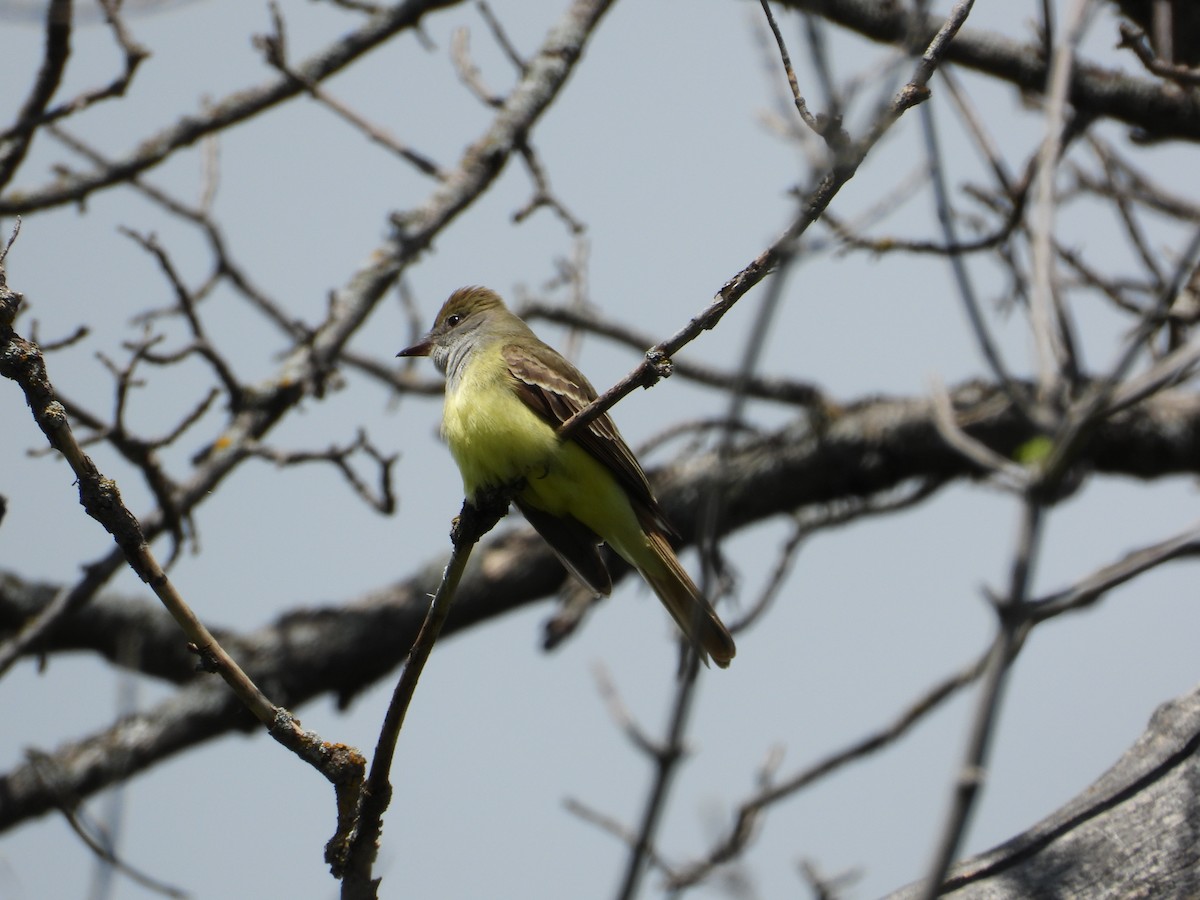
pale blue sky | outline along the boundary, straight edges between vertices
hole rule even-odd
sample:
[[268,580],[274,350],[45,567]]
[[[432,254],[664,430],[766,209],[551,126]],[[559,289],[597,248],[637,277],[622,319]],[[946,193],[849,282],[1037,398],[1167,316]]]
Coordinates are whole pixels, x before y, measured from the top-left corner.
[[[545,603],[445,642],[430,661],[399,744],[381,857],[385,897],[607,898],[615,890],[625,851],[614,839],[562,809],[571,796],[627,823],[635,820],[651,772],[606,715],[591,669],[604,664],[636,718],[655,735],[662,730],[676,658],[666,618],[647,591],[629,581],[555,654],[537,651]],[[665,0],[617,4],[600,26],[576,74],[532,136],[559,196],[588,227],[591,297],[603,313],[662,338],[674,332],[778,233],[792,210],[788,190],[805,177],[798,153],[761,123],[776,108],[776,58],[762,55],[757,4]],[[784,747],[783,776],[880,726],[930,684],[981,653],[992,625],[980,588],[1002,583],[1015,539],[1017,504],[992,487],[959,485],[910,513],[830,531],[812,539],[767,621],[741,636],[734,666],[704,674],[690,747],[663,825],[661,851],[678,863],[706,851],[774,746]],[[347,440],[363,425],[380,447],[397,452],[398,515],[386,519],[364,508],[331,471],[246,464],[198,513],[202,550],[172,572],[181,591],[210,625],[254,629],[290,608],[344,601],[408,575],[446,551],[446,529],[461,500],[458,475],[435,435],[440,403],[415,397],[393,406],[386,392],[352,374],[345,389],[293,416],[270,437],[279,448],[312,448]],[[1087,785],[1136,738],[1155,706],[1195,684],[1196,607],[1191,567],[1177,564],[1119,591],[1095,609],[1039,629],[1016,668],[1004,705],[992,768],[966,849],[981,850],[1027,826]],[[422,203],[434,186],[303,99],[220,137],[217,215],[234,253],[260,284],[309,322],[387,232],[387,213]],[[123,857],[200,898],[337,896],[320,854],[335,825],[332,790],[262,734],[227,738],[159,766],[124,787]],[[762,371],[816,382],[842,402],[867,393],[926,394],[932,376],[949,383],[985,373],[942,260],[852,254],[815,257],[794,269]],[[755,898],[801,894],[796,863],[811,859],[824,875],[860,870],[847,896],[869,898],[920,876],[933,847],[971,710],[969,696],[956,700],[896,746],[774,809],[741,865]],[[116,354],[134,313],[170,301],[153,261],[115,228],[154,232],[192,280],[208,266],[200,236],[125,190],[26,221],[7,268],[46,341],[89,323],[88,341],[49,360],[61,392],[102,412],[111,408],[111,383],[95,352]],[[210,0],[131,20],[134,36],[154,51],[127,101],[87,115],[78,130],[106,152],[119,155],[187,109],[272,77],[248,41],[269,26],[265,4]],[[456,80],[449,58],[451,31],[465,24],[486,83],[501,91],[513,77],[471,6],[429,16],[430,51],[406,34],[326,86],[417,149],[450,166],[490,117]],[[24,453],[41,439],[12,384],[0,388],[0,491],[10,503],[0,534],[0,566],[52,581],[68,580],[111,547],[107,535],[79,509],[66,465]],[[512,164],[491,192],[438,240],[409,281],[427,321],[453,287],[483,282],[516,299],[522,286],[538,291],[571,239],[548,211],[511,226],[530,189],[524,171]],[[1037,589],[1060,587],[1132,548],[1172,534],[1195,518],[1194,487],[1099,482],[1052,513]],[[11,769],[29,746],[48,751],[111,720],[118,677],[82,655],[20,665],[0,682],[0,769]],[[93,859],[58,816],[0,835],[0,898],[84,897]],[[913,172],[922,152],[916,114],[904,118],[834,204],[843,219],[870,205]],[[206,305],[207,324],[247,381],[271,376],[284,343],[227,294]],[[712,396],[677,378],[622,401],[615,417],[634,446],[669,423],[713,412]],[[339,714],[327,700],[297,711],[322,736],[371,750],[391,688],[390,678]],[[965,77],[1013,166],[1023,163],[1042,133],[1015,93]],[[207,386],[198,367],[136,393],[131,421],[152,434],[167,429]],[[40,56],[40,29],[0,19],[6,50],[0,113],[7,122]],[[748,602],[764,581],[786,526],[768,522],[727,542]],[[296,61],[348,28],[354,19],[315,3],[282,2]],[[117,60],[101,27],[78,30],[66,95],[109,78]],[[765,291],[760,288],[686,354],[731,366]],[[565,2],[495,4],[519,48],[532,54]],[[389,301],[352,345],[387,361],[408,339],[398,305]],[[578,360],[597,387],[609,385],[637,363],[634,354],[589,337]],[[1085,213],[1064,215],[1063,238],[1091,250],[1125,254],[1109,221]],[[955,187],[982,172],[944,104],[935,106]],[[1025,38],[1038,4],[981,4],[971,23]],[[147,175],[152,183],[195,199],[203,161],[194,149]],[[1116,353],[1114,318],[1081,309],[1090,362],[1100,367]],[[1171,147],[1150,152],[1165,180],[1195,200],[1200,169]],[[151,508],[148,493],[105,446],[93,451],[135,512]],[[829,44],[837,73],[847,77],[887,51],[839,36]],[[1014,370],[1030,371],[1028,331],[1018,315],[994,322]],[[166,458],[178,474],[221,424],[214,410]],[[42,139],[24,170],[23,186],[41,185],[54,161],[77,162]],[[989,304],[1006,289],[994,266],[978,262],[971,271]],[[1115,65],[1112,22],[1101,17],[1086,46]],[[923,195],[891,227],[934,221]],[[139,678],[139,705],[150,708],[170,692]],[[753,403],[756,420],[776,425],[788,411]],[[781,17],[804,82],[796,20]],[[113,896],[122,900],[151,896],[123,878]],[[129,573],[113,589],[147,594]],[[723,897],[720,878],[693,896]]]

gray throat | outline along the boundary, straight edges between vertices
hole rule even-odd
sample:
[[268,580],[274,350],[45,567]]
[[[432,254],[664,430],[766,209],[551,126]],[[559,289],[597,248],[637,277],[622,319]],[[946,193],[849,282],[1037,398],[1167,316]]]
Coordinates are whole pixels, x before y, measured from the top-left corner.
[[480,345],[482,335],[476,330],[455,335],[455,340],[449,344],[438,344],[433,348],[431,356],[435,365],[447,377],[447,391],[455,391],[461,380],[470,356]]

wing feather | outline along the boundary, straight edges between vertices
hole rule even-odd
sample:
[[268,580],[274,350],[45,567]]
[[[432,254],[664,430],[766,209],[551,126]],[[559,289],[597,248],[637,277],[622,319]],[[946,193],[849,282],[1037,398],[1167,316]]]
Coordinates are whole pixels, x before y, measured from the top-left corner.
[[[503,347],[503,354],[518,391],[527,406],[555,429],[599,396],[592,385],[576,367],[550,347],[540,342],[536,347],[510,344]],[[634,503],[635,509],[668,534],[674,534],[652,493],[647,477],[609,415],[605,413],[595,418],[581,430],[574,433],[571,439],[612,472]]]
[[575,518],[568,516],[554,516],[544,512],[518,498],[514,501],[527,520],[554,551],[565,567],[593,592],[607,597],[611,592],[612,584],[611,577],[599,548],[602,539]]

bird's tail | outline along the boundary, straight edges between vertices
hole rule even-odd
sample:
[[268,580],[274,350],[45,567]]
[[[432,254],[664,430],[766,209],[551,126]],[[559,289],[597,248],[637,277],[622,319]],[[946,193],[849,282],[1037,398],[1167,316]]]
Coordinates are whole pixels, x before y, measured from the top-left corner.
[[672,617],[706,662],[709,657],[721,668],[728,667],[736,652],[733,638],[712,607],[684,569],[665,536],[656,531],[646,534],[648,553],[642,559],[630,560],[653,589]]

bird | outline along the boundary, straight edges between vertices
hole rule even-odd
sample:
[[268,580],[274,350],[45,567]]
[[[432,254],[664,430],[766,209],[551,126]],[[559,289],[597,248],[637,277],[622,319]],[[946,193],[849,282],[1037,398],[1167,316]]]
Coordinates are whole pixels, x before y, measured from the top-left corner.
[[472,503],[486,492],[514,488],[513,502],[574,576],[595,593],[609,596],[613,583],[599,546],[605,543],[645,579],[704,662],[726,668],[736,654],[734,638],[681,564],[670,542],[676,534],[656,499],[644,471],[608,414],[601,414],[565,439],[560,438],[556,429],[597,397],[597,392],[578,368],[546,343],[489,288],[468,285],[453,292],[441,307],[428,334],[397,357],[429,357],[446,377],[442,432],[462,477],[465,498]]

